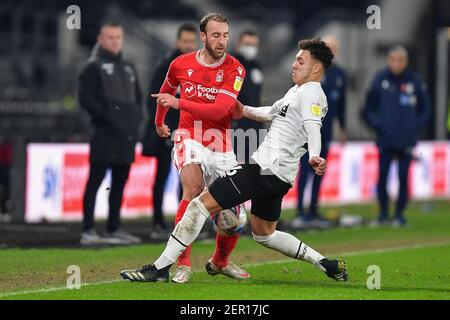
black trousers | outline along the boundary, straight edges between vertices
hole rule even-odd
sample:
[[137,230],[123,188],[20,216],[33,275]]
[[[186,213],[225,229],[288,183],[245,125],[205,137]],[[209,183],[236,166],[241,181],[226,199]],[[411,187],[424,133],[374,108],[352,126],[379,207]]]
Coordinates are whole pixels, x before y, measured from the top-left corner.
[[[309,163],[309,153],[307,152],[300,160],[301,165],[300,174],[298,181],[298,190],[297,211],[297,215],[302,217],[306,217],[313,218],[317,217],[319,207],[319,203],[318,199],[323,176],[317,176]],[[303,204],[304,194],[307,183],[311,176],[313,180],[309,210],[309,217],[305,210]],[[326,159],[328,154],[329,148],[329,143],[322,142],[322,147],[320,155],[321,157]]]
[[157,161],[157,172],[154,185],[153,186],[153,199],[154,213],[153,226],[160,225],[165,227],[162,209],[164,190],[165,185],[170,172],[171,164],[171,150],[168,148],[161,148],[160,152],[156,155]]
[[[157,172],[154,185],[153,186],[153,203],[154,211],[153,226],[159,225],[166,229],[163,215],[162,206],[163,206],[164,192],[165,185],[169,176],[172,162],[171,157],[171,148],[162,147],[159,151],[156,156],[157,160]],[[180,201],[182,197],[182,189],[180,184],[178,196]]]
[[0,213],[4,213],[8,212],[7,203],[10,198],[10,170],[11,166],[6,164],[0,164]]
[[83,200],[83,231],[87,231],[94,228],[94,215],[95,203],[97,192],[105,176],[107,169],[111,167],[112,179],[109,196],[109,214],[107,226],[107,232],[115,232],[120,226],[120,211],[123,195],[123,191],[129,175],[131,164],[117,164],[95,163],[91,163],[90,166],[89,177],[87,182]]
[[379,219],[385,219],[389,218],[388,207],[389,198],[387,190],[387,183],[388,175],[391,163],[394,159],[398,160],[399,193],[396,206],[395,213],[395,218],[402,218],[408,201],[408,173],[412,158],[411,150],[406,148],[402,149],[389,148],[385,147],[379,147],[379,175],[377,187],[377,192],[380,209]]

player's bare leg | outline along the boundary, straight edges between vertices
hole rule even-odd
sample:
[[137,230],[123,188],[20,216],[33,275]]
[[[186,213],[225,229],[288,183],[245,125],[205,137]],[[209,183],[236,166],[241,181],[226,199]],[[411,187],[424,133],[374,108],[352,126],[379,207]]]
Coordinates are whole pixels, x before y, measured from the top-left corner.
[[217,212],[222,209],[206,190],[201,196],[194,199],[190,202],[184,215],[173,231],[168,241],[165,249],[159,258],[153,264],[144,266],[140,269],[124,270],[120,273],[123,278],[131,281],[146,282],[153,282],[168,281],[170,267],[174,264],[181,254],[196,239],[202,228],[206,220],[211,217],[210,212]]
[[120,273],[123,278],[131,281],[148,282],[168,281],[170,267],[174,264],[181,254],[196,239],[202,228],[206,220],[214,213],[223,209],[206,190],[202,195],[194,199],[190,202],[184,215],[173,231],[168,241],[165,249],[161,255],[152,265],[148,265],[136,270],[124,270]]
[[277,251],[289,257],[300,260],[306,261],[314,265],[327,274],[331,278],[338,281],[346,281],[348,277],[345,262],[340,260],[330,260],[325,257],[292,235],[287,233],[276,230],[277,222],[268,221],[260,218],[255,215],[251,215],[251,222],[253,237],[258,243],[266,247]]
[[[180,173],[180,179],[183,191],[183,195],[177,210],[175,220],[175,227],[182,218],[191,200],[193,199],[201,193],[205,187],[202,170],[199,164],[188,164],[183,167]],[[189,281],[192,274],[190,255],[192,248],[192,244],[187,247],[185,251],[179,256],[176,270],[172,281],[176,283],[185,283]]]
[[[229,277],[241,280],[249,278],[250,274],[246,271],[233,263],[228,261],[228,259],[235,247],[240,235],[226,236],[218,234],[216,237],[216,245],[213,257],[207,262],[206,267],[207,272],[212,275],[223,274]],[[187,164],[181,171],[180,178],[183,189],[183,196],[177,211],[175,225],[181,220],[190,201],[199,195],[205,189],[203,174],[200,165],[196,164]],[[172,281],[176,283],[185,283],[189,281],[192,274],[190,255],[192,248],[192,243],[186,249],[179,257],[176,271]]]

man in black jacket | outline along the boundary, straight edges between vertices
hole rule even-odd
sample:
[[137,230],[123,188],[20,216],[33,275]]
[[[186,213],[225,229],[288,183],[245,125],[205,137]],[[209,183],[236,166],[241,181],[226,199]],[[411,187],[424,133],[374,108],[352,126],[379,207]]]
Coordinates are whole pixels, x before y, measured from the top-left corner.
[[[362,114],[369,127],[373,128],[376,132],[377,137],[376,141],[379,151],[379,172],[377,188],[377,193],[379,205],[379,217],[370,224],[374,226],[389,224],[395,227],[401,227],[408,224],[404,214],[408,201],[408,181],[409,169],[413,156],[413,149],[417,143],[421,127],[425,127],[429,119],[431,111],[431,103],[426,85],[418,74],[412,71],[408,66],[409,62],[408,52],[404,46],[396,45],[389,50],[387,58],[387,67],[379,71],[375,76],[367,93],[366,102]],[[399,188],[394,220],[389,221],[389,197],[387,189],[387,183],[390,166],[395,158],[398,162],[398,170]]]
[[[158,163],[157,173],[153,189],[153,204],[154,210],[153,229],[151,235],[152,238],[166,240],[170,231],[164,221],[162,209],[164,190],[165,183],[169,175],[172,162],[171,155],[173,144],[170,138],[162,138],[157,135],[154,126],[154,122],[156,111],[156,99],[148,95],[147,104],[148,115],[149,115],[143,139],[143,150],[142,154],[145,156],[156,156]],[[149,91],[150,93],[158,92],[165,79],[170,63],[179,55],[194,51],[198,46],[198,38],[196,26],[190,23],[187,23],[180,26],[177,33],[176,48],[165,56],[156,66],[152,76]],[[178,128],[179,114],[176,110],[170,109],[167,114],[166,119],[166,123],[173,132]]]
[[[244,67],[247,75],[240,93],[239,98],[243,105],[256,106],[261,106],[261,95],[262,85],[264,77],[261,65],[257,58],[259,47],[259,37],[255,30],[247,29],[240,33],[234,57],[240,61]],[[235,131],[234,144],[234,150],[237,156],[238,162],[249,163],[251,156],[258,146],[263,137],[259,137],[259,129],[263,128],[261,123],[249,119],[243,118],[233,122],[233,130],[241,129],[245,132],[239,131]],[[254,130],[256,135],[253,134],[249,129]],[[257,141],[252,140],[257,137]]]
[[[83,200],[83,232],[81,238],[81,243],[87,245],[103,243],[119,244],[140,243],[140,239],[127,233],[120,229],[120,211],[124,187],[128,178],[131,165],[135,157],[135,147],[138,136],[139,124],[142,118],[142,97],[134,65],[123,60],[121,53],[123,42],[123,29],[119,24],[109,23],[102,26],[98,39],[91,56],[83,68],[79,76],[79,105],[88,112],[92,120],[93,132],[90,141],[90,170]],[[112,180],[109,197],[109,216],[107,226],[107,233],[105,237],[99,237],[94,228],[94,210],[97,191],[108,169],[111,169]]]

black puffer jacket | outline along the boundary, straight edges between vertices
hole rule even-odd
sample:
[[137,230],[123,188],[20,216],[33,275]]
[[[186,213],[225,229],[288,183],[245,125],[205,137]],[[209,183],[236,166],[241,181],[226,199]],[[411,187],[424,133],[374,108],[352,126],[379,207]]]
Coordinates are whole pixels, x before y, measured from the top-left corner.
[[138,137],[140,123],[143,117],[142,96],[134,65],[123,60],[121,54],[114,55],[96,45],[93,50],[91,56],[83,68],[79,76],[79,84],[78,97],[80,106],[88,112],[91,117],[93,128],[90,144],[90,161],[96,163],[133,163],[135,154],[135,147]]
[[[145,127],[145,131],[142,142],[143,144],[143,149],[142,154],[146,156],[157,156],[163,152],[170,152],[173,146],[173,144],[170,138],[162,138],[157,135],[154,122],[155,120],[157,106],[155,98],[151,97],[150,93],[158,93],[164,81],[171,62],[182,53],[178,50],[174,50],[168,53],[156,66],[151,78],[151,82],[149,88],[149,93],[147,99],[147,109],[149,117]],[[177,110],[169,109],[165,118],[165,123],[173,133],[178,127],[179,117],[180,112]]]

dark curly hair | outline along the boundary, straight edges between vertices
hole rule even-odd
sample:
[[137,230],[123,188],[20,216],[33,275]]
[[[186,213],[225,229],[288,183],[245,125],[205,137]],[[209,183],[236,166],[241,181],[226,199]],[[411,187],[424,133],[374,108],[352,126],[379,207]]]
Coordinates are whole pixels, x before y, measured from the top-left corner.
[[320,37],[315,38],[303,40],[299,41],[298,45],[300,49],[306,50],[310,52],[311,56],[320,61],[323,65],[326,70],[332,63],[334,56],[331,50],[324,41],[322,41]]

